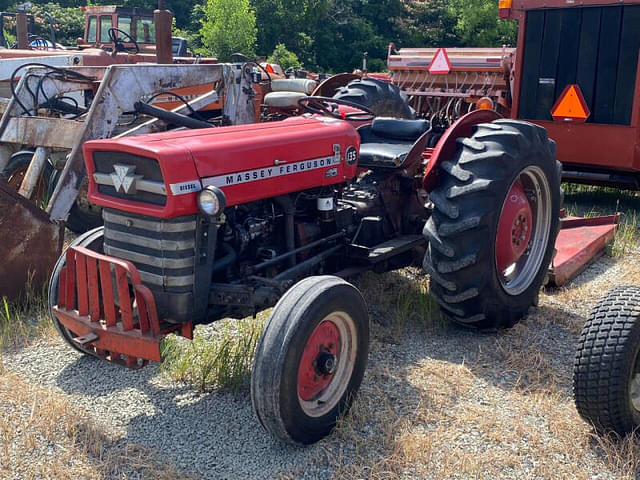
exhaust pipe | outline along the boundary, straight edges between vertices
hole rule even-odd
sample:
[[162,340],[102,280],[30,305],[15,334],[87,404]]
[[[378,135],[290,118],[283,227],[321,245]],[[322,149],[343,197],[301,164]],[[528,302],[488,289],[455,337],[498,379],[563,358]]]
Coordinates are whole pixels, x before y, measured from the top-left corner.
[[158,9],[154,11],[155,34],[157,63],[160,64],[173,64],[172,38],[171,31],[173,15],[170,11],[166,10],[165,0],[158,0]]

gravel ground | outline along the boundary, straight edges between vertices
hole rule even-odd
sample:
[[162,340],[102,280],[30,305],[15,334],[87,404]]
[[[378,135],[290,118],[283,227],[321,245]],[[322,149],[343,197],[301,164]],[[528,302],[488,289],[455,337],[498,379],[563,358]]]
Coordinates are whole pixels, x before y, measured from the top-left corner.
[[620,478],[620,472],[604,460],[601,447],[591,439],[588,428],[578,418],[570,398],[573,346],[587,314],[597,299],[614,285],[636,281],[637,254],[618,261],[604,256],[587,269],[569,287],[541,294],[540,306],[513,329],[492,334],[477,334],[434,319],[410,325],[400,334],[393,324],[398,308],[398,292],[410,288],[416,274],[392,272],[375,281],[361,281],[369,301],[374,328],[370,360],[363,386],[351,416],[326,440],[306,449],[281,446],[264,433],[252,411],[249,396],[218,393],[198,394],[166,378],[155,364],[134,372],[77,354],[57,340],[39,342],[4,356],[5,368],[32,383],[69,394],[74,404],[83,409],[111,436],[152,449],[172,462],[179,470],[210,479],[330,478]]

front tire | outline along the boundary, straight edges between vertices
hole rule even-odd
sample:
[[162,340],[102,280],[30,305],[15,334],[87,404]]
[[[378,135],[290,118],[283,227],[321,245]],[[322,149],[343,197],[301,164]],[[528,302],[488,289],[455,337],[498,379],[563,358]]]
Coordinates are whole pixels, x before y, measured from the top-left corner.
[[582,330],[575,354],[573,381],[574,402],[581,417],[594,426],[601,433],[615,432],[621,435],[629,434],[640,425],[640,286],[621,286],[612,290],[595,306]]
[[509,327],[516,323],[536,301],[552,257],[559,224],[559,213],[561,205],[560,165],[555,158],[555,143],[548,139],[544,128],[526,122],[503,119],[477,125],[471,138],[458,138],[459,148],[454,158],[441,162],[439,184],[429,195],[435,210],[423,229],[429,243],[423,264],[431,279],[431,293],[447,316],[456,322],[476,328]]
[[285,443],[304,445],[316,442],[329,434],[335,425],[339,416],[347,412],[363,378],[368,356],[369,336],[369,319],[365,302],[360,293],[354,286],[337,277],[329,276],[318,276],[304,279],[292,287],[277,303],[263,332],[256,351],[251,384],[251,396],[254,410],[264,428],[275,437]]

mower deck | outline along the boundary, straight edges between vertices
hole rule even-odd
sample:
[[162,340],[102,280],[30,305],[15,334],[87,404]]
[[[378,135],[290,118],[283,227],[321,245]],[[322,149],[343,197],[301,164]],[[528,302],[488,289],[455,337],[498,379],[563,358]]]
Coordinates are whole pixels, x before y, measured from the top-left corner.
[[561,229],[557,237],[555,246],[557,251],[549,272],[549,280],[552,285],[561,286],[576,276],[592,261],[602,255],[606,246],[613,240],[619,220],[619,215],[612,215],[591,218],[571,217],[561,218]]

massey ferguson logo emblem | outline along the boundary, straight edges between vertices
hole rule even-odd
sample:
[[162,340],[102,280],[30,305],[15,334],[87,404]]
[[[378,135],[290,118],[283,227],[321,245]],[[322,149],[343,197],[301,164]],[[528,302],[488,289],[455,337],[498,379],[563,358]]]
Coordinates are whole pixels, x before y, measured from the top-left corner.
[[121,192],[125,194],[136,194],[136,184],[137,180],[142,179],[143,175],[135,175],[136,165],[114,164],[114,173],[110,174],[116,192]]

